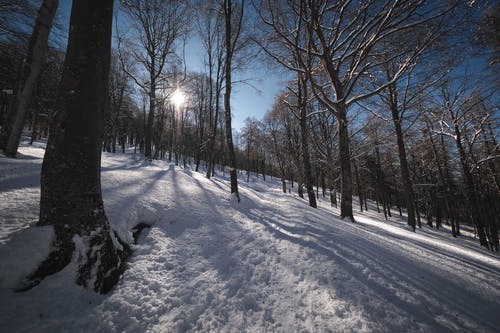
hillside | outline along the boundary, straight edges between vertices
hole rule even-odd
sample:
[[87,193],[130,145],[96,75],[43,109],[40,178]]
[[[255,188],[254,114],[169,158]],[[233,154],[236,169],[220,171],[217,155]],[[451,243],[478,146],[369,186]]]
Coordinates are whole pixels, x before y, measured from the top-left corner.
[[71,280],[73,265],[46,279],[38,287],[23,293],[12,293],[11,288],[45,256],[52,230],[45,228],[25,229],[38,218],[39,175],[43,151],[42,147],[22,147],[19,160],[0,156],[0,319],[2,332],[342,332],[496,332],[500,326],[500,257],[483,249],[469,234],[454,240],[448,230],[436,230],[425,227],[414,233],[408,230],[403,219],[394,216],[389,222],[373,210],[355,213],[356,223],[338,219],[338,210],[320,197],[319,208],[315,210],[295,194],[282,194],[277,179],[252,179],[248,184],[243,176],[240,181],[241,204],[231,200],[228,189],[228,179],[222,174],[208,181],[203,174],[162,161],[148,163],[134,159],[132,154],[103,154],[102,183],[106,211],[111,224],[124,237],[131,240],[130,228],[139,222],[153,224],[140,235],[126,270],[117,286],[107,295],[97,295],[74,285]]

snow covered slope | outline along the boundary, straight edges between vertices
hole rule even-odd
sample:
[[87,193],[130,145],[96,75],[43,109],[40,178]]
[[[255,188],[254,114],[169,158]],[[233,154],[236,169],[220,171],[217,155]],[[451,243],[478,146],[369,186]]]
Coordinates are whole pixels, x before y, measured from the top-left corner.
[[[104,154],[102,180],[106,211],[113,226],[130,239],[129,228],[139,222],[156,223],[143,231],[125,272],[117,286],[107,295],[98,295],[71,284],[72,266],[46,279],[38,286],[27,292],[14,294],[9,288],[16,270],[33,264],[37,256],[29,256],[32,247],[22,249],[22,239],[41,242],[21,229],[37,218],[39,193],[38,179],[43,149],[24,147],[22,159],[0,158],[0,332],[7,332],[381,332],[498,332],[500,325],[500,257],[481,249],[474,240],[467,238],[453,239],[448,232],[424,229],[412,234],[398,218],[387,222],[372,211],[356,215],[357,223],[337,219],[338,211],[330,207],[326,200],[320,201],[318,210],[308,207],[307,202],[293,194],[281,194],[278,181],[240,181],[241,204],[230,200],[227,178],[219,177],[208,180],[201,174],[157,160],[151,164],[133,160],[132,155]],[[39,236],[43,240],[48,237],[45,229]]]

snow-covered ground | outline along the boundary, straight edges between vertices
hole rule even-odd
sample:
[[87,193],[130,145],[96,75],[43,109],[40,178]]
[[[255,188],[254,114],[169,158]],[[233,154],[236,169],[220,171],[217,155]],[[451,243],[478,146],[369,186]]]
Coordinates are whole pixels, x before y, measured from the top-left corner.
[[498,332],[500,328],[500,257],[483,249],[470,237],[453,239],[448,231],[425,228],[411,233],[399,217],[386,221],[372,210],[366,213],[356,213],[357,223],[339,220],[337,210],[330,207],[327,200],[320,200],[318,209],[308,208],[307,201],[292,194],[282,194],[277,180],[240,182],[241,204],[230,199],[227,178],[219,177],[208,180],[202,174],[157,160],[151,164],[134,160],[131,154],[103,154],[102,182],[106,211],[112,225],[125,237],[131,236],[125,231],[138,222],[156,223],[142,232],[125,272],[117,286],[108,295],[97,295],[71,283],[73,265],[47,279],[28,292],[14,293],[10,289],[16,282],[15,278],[32,266],[49,251],[50,228],[36,231],[25,228],[38,217],[39,174],[43,149],[39,147],[22,147],[20,159],[0,158],[0,332],[371,332]]

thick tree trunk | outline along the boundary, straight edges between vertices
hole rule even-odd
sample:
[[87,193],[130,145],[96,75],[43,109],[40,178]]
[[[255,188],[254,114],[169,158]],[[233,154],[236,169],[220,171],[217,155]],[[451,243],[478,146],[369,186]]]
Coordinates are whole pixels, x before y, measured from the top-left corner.
[[27,56],[23,63],[20,78],[16,95],[15,112],[15,117],[9,133],[4,134],[8,137],[4,150],[6,156],[15,156],[18,148],[26,115],[36,83],[46,56],[49,36],[52,24],[58,5],[58,0],[45,0],[39,10],[37,19],[30,39]]
[[76,283],[103,293],[108,292],[118,280],[122,267],[122,260],[130,251],[127,245],[121,242],[111,229],[104,211],[100,180],[100,164],[106,97],[110,59],[113,0],[74,0],[71,15],[68,45],[62,76],[57,99],[56,110],[42,166],[41,185],[40,218],[38,225],[53,225],[55,232],[53,251],[34,273],[27,277],[27,289],[37,284],[46,276],[58,272],[73,260],[77,261],[79,266],[76,276]]
[[407,209],[407,216],[408,214],[407,224],[415,231],[416,226],[415,211],[415,202],[414,198],[412,182],[410,176],[407,160],[406,152],[404,143],[403,132],[401,127],[401,123],[398,110],[393,107],[392,114],[392,118],[395,128],[396,135],[397,139],[398,151],[399,158],[403,185],[403,190],[402,188],[403,195]]
[[340,182],[341,196],[341,201],[340,205],[341,207],[340,218],[348,218],[352,221],[354,221],[352,205],[352,175],[350,161],[350,157],[349,136],[347,124],[347,118],[345,106],[343,106],[344,109],[339,112],[337,120],[339,139],[339,156],[341,172]]

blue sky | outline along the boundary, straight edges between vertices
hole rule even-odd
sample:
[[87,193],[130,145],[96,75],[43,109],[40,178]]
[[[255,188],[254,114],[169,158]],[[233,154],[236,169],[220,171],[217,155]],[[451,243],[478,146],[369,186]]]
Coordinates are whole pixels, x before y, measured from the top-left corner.
[[[238,71],[233,74],[233,81],[235,81],[232,91],[231,105],[233,117],[233,128],[240,129],[244,126],[244,120],[248,117],[254,117],[261,120],[265,113],[270,110],[274,102],[274,99],[284,87],[284,75],[276,70],[272,70],[267,66],[257,60],[256,62],[248,65],[249,69],[242,71]],[[193,37],[188,42],[186,46],[186,65],[188,71],[192,71],[203,72],[203,61],[204,51],[198,39]],[[237,81],[248,81],[249,84],[242,83]]]
[[[244,125],[244,120],[248,117],[254,117],[261,120],[265,113],[270,110],[273,104],[275,96],[284,88],[284,80],[282,75],[275,70],[273,71],[264,64],[257,62],[248,65],[249,69],[234,73],[233,76],[233,81],[248,80],[253,87],[249,85],[241,83],[234,83],[231,102],[233,118],[233,128],[240,130]],[[188,42],[186,49],[186,65],[188,71],[203,72],[203,56],[204,52],[199,41],[193,36]],[[61,17],[61,23],[66,30],[69,25],[69,18],[71,7],[71,0],[60,0],[58,13]],[[117,2],[114,7],[118,7]]]

